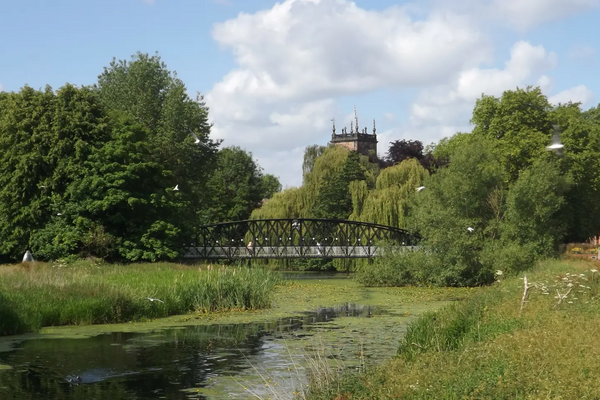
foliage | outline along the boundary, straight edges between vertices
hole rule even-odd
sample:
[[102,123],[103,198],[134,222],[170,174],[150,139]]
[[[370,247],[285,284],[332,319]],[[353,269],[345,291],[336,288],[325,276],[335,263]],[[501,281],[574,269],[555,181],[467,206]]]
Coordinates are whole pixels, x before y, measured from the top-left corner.
[[375,189],[367,192],[365,187],[355,184],[350,186],[353,202],[353,212],[351,219],[402,228],[406,227],[405,219],[409,212],[410,201],[416,190],[425,180],[430,175],[416,159],[407,159],[401,163],[382,170],[376,180]]
[[57,246],[68,252],[73,248],[73,241],[79,234],[68,229],[65,223],[58,221],[58,213],[62,213],[63,203],[69,184],[80,177],[80,165],[110,138],[108,119],[94,93],[88,89],[79,89],[68,85],[55,93],[48,85],[44,92],[34,90],[26,86],[20,92],[4,95],[0,107],[0,146],[2,159],[0,165],[0,254],[17,257],[30,246],[32,236],[38,231],[45,228],[54,231],[48,239],[53,237]]
[[[227,268],[222,266],[198,268],[172,264],[161,264],[99,265],[93,262],[81,262],[71,265],[57,262],[53,264],[37,265],[32,267],[22,266],[15,271],[3,273],[0,285],[0,336],[38,330],[44,326],[79,324],[115,323],[156,318],[192,312],[209,312],[233,309],[254,309],[269,307],[274,289],[280,278],[263,269]],[[147,300],[148,298],[158,298],[163,302]]]
[[305,178],[307,174],[311,173],[313,171],[316,159],[324,153],[327,148],[326,146],[314,145],[306,147],[303,159],[303,163],[302,167],[303,173],[303,177]]
[[506,201],[506,209],[502,223],[500,227],[503,241],[510,242],[521,245],[528,245],[537,255],[546,256],[553,255],[566,232],[566,221],[562,212],[566,205],[565,194],[569,187],[569,179],[562,174],[556,163],[551,160],[538,161],[531,167],[521,172],[518,178],[509,191]]
[[193,236],[199,224],[208,220],[247,219],[252,210],[282,189],[278,179],[271,175],[263,175],[251,155],[240,149],[225,149],[216,154],[217,144],[209,139],[208,109],[200,95],[191,100],[182,81],[169,71],[159,57],[138,53],[129,61],[114,59],[98,78],[98,85],[83,88],[67,85],[54,92],[49,86],[42,92],[25,86],[19,93],[3,93],[0,98],[0,258],[6,261],[18,259],[27,248],[32,249],[37,259],[48,260],[66,257],[90,256],[127,261],[172,259],[180,255],[184,244]]
[[439,282],[445,285],[474,285],[491,282],[492,274],[491,266],[482,265],[479,254],[486,241],[493,240],[496,235],[494,224],[489,224],[497,216],[489,202],[490,194],[496,193],[503,183],[503,175],[489,141],[472,136],[469,142],[452,153],[449,166],[440,170],[425,183],[426,189],[416,195],[410,226],[418,229],[424,239],[422,244],[423,250],[431,252],[431,261],[437,265],[435,271]]
[[347,219],[352,211],[352,197],[349,190],[352,181],[365,181],[365,170],[360,161],[360,157],[357,152],[351,151],[347,156],[342,169],[338,173],[332,174],[326,177],[319,191],[314,212],[317,218]]
[[[154,147],[149,143],[147,130],[119,112],[106,113],[94,90],[67,85],[54,93],[49,87],[42,93],[26,87],[19,93],[11,93],[2,104],[1,137],[0,146],[5,149],[0,178],[3,184],[0,197],[3,218],[0,224],[1,252],[17,259],[25,249],[31,248],[38,259],[55,259],[76,254],[82,254],[131,260],[172,258],[178,255],[186,232],[191,232],[194,220],[186,217],[194,214],[192,196],[170,190],[176,185],[171,171],[154,157]],[[28,121],[22,113],[33,107],[38,109]]]
[[387,153],[384,159],[384,166],[390,166],[395,165],[412,158],[418,160],[424,168],[429,169],[435,164],[433,156],[430,152],[424,152],[424,147],[422,142],[418,140],[409,140],[404,139],[400,140],[396,140],[390,143]]
[[[145,127],[149,133],[149,139],[154,148],[153,155],[156,161],[172,172],[173,187],[178,183],[189,195],[190,206],[199,212],[205,207],[207,192],[206,185],[215,163],[215,151],[217,144],[209,140],[210,128],[208,121],[208,109],[199,93],[194,100],[188,96],[186,87],[176,74],[169,71],[160,56],[137,53],[130,61],[114,59],[98,78],[98,82],[95,87],[103,103],[108,109],[123,112]],[[195,137],[201,142],[195,145]]]
[[254,209],[259,207],[263,199],[267,199],[279,190],[281,186],[277,178],[272,175],[263,176],[260,168],[250,154],[238,147],[228,147],[220,150],[217,155],[217,165],[206,187],[210,194],[210,202],[206,209],[206,215],[204,221],[208,223],[212,222],[235,221],[248,219]]
[[444,286],[445,283],[439,273],[439,268],[436,267],[436,263],[442,260],[435,260],[435,255],[423,251],[413,250],[394,250],[394,247],[384,247],[385,251],[384,255],[379,257],[370,263],[360,265],[356,274],[356,279],[362,284],[366,286],[384,287],[389,286],[393,287],[398,286],[416,285],[425,286]]
[[549,113],[552,107],[539,88],[526,87],[528,88],[505,91],[500,99],[484,95],[476,102],[471,122],[475,125],[472,134],[492,139],[498,149],[502,164],[512,179],[516,179],[520,170],[524,169],[530,165],[545,152],[544,147],[549,144],[552,131],[552,125]]
[[271,174],[264,174],[261,178],[261,192],[264,200],[271,199],[274,195],[282,190],[282,186],[278,178]]

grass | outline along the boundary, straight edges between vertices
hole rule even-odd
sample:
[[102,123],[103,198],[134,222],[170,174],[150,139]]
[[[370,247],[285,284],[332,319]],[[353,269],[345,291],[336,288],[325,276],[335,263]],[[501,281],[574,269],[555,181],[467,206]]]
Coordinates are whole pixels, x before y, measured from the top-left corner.
[[[255,268],[195,267],[165,263],[118,265],[106,265],[89,260],[68,265],[57,262],[52,264],[37,263],[12,266],[0,266],[0,336],[35,331],[46,326],[99,324],[145,320],[190,312],[210,312],[237,309],[258,309],[270,306],[275,286],[280,282],[278,276],[266,270]],[[156,298],[162,301],[151,301],[147,298]]]
[[544,262],[527,274],[529,287],[526,302],[522,303],[524,287],[523,276],[509,278],[477,292],[465,301],[425,315],[410,326],[405,336],[401,339],[397,356],[386,364],[359,374],[346,374],[326,387],[311,388],[310,399],[359,399],[525,399],[554,398],[559,399],[600,398],[600,373],[598,366],[600,351],[598,340],[600,329],[600,282],[597,262],[582,260],[554,260]]

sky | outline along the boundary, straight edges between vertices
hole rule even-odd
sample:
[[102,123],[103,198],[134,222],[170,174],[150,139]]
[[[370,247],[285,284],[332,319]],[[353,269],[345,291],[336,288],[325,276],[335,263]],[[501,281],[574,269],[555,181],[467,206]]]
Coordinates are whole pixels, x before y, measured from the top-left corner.
[[600,0],[426,0],[404,1],[380,0],[287,0],[278,2],[263,0],[0,0],[0,91],[18,91],[26,84],[39,90],[48,84],[56,89],[67,83],[90,86],[113,58],[128,59],[137,52],[158,53],[171,71],[176,71],[192,96],[200,91],[210,108],[211,138],[224,140],[223,146],[239,146],[252,153],[266,173],[277,175],[285,188],[302,184],[301,164],[305,146],[316,144],[326,145],[331,137],[331,119],[335,119],[337,128],[349,127],[356,107],[361,129],[377,124],[379,154],[384,156],[390,141],[405,139],[419,140],[426,145],[459,132],[471,132],[469,121],[476,101],[482,94],[500,96],[506,90],[539,85],[552,104],[580,101],[584,110],[598,105],[600,98],[599,52],[600,38],[595,27],[600,20]]

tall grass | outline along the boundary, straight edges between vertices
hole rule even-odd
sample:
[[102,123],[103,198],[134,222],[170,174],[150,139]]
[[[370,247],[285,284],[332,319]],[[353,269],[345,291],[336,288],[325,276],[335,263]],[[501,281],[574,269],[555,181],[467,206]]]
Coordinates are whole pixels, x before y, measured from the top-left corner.
[[522,302],[524,287],[523,276],[509,278],[482,290],[461,303],[450,306],[438,312],[426,314],[410,326],[405,336],[401,338],[397,357],[378,368],[370,369],[367,373],[347,375],[325,388],[315,388],[308,397],[312,399],[390,399],[394,398],[415,399],[461,399],[600,398],[600,373],[597,368],[600,351],[597,340],[600,329],[600,279],[598,262],[572,261],[545,261],[528,274],[528,288],[526,301]]
[[[192,312],[209,312],[236,309],[256,309],[270,306],[274,288],[280,281],[274,273],[259,268],[192,267],[167,263],[120,265],[105,265],[92,262],[81,262],[69,265],[59,263],[22,265],[3,273],[0,266],[0,336],[39,330],[43,326],[115,323],[156,318]],[[161,300],[152,301],[148,298]]]

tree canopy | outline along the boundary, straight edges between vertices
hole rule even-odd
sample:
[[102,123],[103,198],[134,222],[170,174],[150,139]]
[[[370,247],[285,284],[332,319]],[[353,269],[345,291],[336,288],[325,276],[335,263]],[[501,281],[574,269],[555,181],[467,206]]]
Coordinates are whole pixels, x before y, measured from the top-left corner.
[[66,257],[91,256],[123,261],[171,259],[180,256],[186,242],[192,240],[198,225],[212,218],[248,218],[252,210],[281,189],[277,177],[262,174],[261,169],[250,154],[239,148],[228,148],[217,151],[219,143],[211,140],[208,110],[200,95],[191,100],[183,83],[174,72],[169,71],[159,56],[138,53],[129,61],[113,60],[98,78],[98,83],[90,87],[78,87],[68,84],[55,91],[49,85],[43,92],[26,86],[18,92],[0,94],[0,250],[0,258],[4,261],[19,259],[26,249],[31,249],[38,259],[49,260]]

